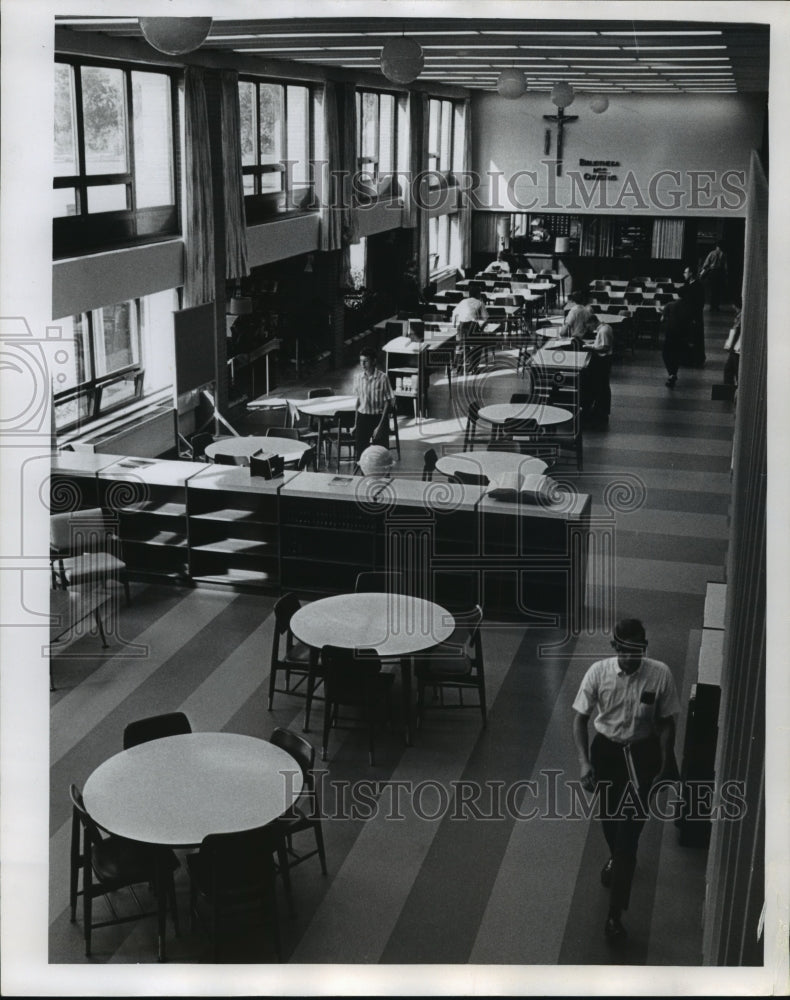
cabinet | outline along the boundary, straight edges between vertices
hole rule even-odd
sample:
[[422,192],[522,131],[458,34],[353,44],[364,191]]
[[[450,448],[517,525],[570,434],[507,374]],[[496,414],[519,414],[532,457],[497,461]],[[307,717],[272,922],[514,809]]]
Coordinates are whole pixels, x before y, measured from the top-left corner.
[[210,466],[190,478],[187,485],[187,516],[189,551],[189,573],[192,578],[204,581],[272,587],[279,583],[279,489],[295,472],[287,472],[285,479],[267,480],[251,476],[247,467]]
[[143,574],[163,574],[173,576],[188,575],[189,564],[186,498],[186,485],[189,478],[208,467],[202,463],[124,458],[98,471],[97,484],[100,505],[117,514],[124,559],[129,570]]
[[123,456],[119,456],[97,453],[90,451],[60,451],[52,454],[50,473],[50,511],[54,514],[100,506],[97,484],[97,473],[107,466],[123,460]]

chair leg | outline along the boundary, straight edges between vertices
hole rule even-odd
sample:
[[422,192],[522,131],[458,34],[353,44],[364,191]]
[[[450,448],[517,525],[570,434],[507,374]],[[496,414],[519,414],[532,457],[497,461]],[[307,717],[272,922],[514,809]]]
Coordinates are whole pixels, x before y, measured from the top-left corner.
[[316,843],[323,875],[327,875],[326,855],[322,828],[319,820],[314,826],[314,830],[316,839]]
[[180,938],[180,928],[176,898],[174,877],[171,872],[167,887],[168,901],[171,911],[175,935]]
[[273,703],[273,699],[275,691],[277,669],[273,663],[270,672],[268,696],[268,711],[272,711]]
[[326,762],[330,727],[332,712],[332,704],[330,698],[325,694],[324,714],[322,744],[322,760]]
[[294,904],[287,852],[284,842],[281,840],[277,847],[277,853],[278,863],[283,880],[283,884],[289,908],[289,912],[292,917],[296,916]]

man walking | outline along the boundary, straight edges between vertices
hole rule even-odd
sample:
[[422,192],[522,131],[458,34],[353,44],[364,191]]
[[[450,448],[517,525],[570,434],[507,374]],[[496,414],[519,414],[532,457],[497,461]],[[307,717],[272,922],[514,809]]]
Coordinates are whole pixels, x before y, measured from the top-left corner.
[[[599,787],[602,828],[611,855],[601,871],[601,883],[610,890],[609,908],[604,930],[608,942],[616,946],[625,940],[626,932],[621,922],[622,911],[628,908],[639,837],[646,821],[649,790],[655,781],[677,779],[674,754],[675,720],[679,707],[675,685],[667,664],[645,657],[647,641],[643,624],[638,619],[622,619],[615,627],[612,645],[617,655],[593,663],[585,674],[574,702],[573,738],[578,754],[582,785],[589,791]],[[595,733],[592,743],[588,745],[588,723],[593,712]]]
[[355,456],[356,462],[368,446],[374,443],[388,449],[389,442],[389,414],[394,398],[388,375],[376,367],[376,351],[372,348],[363,348],[360,352],[360,361],[361,371],[354,379],[354,393],[357,397],[356,408],[355,439]]

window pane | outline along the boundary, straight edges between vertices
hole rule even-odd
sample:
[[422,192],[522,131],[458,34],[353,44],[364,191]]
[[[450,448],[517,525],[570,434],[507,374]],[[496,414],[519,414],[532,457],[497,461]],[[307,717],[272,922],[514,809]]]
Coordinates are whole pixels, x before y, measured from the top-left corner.
[[282,190],[282,183],[283,173],[279,171],[266,171],[261,176],[261,192],[278,192]]
[[370,158],[375,164],[379,159],[378,137],[378,114],[379,108],[378,95],[369,93],[362,93],[362,156]]
[[254,165],[258,162],[256,156],[255,93],[255,85],[250,82],[239,82],[240,119],[242,165]]
[[53,218],[58,218],[68,216],[73,216],[77,214],[77,193],[75,188],[61,188],[53,190]]
[[[62,329],[62,337],[64,344],[68,344],[67,352],[69,356],[54,386],[55,393],[74,388],[90,379],[89,362],[89,356],[87,352],[87,320],[82,314],[74,317],[66,317],[58,320],[58,324]],[[64,377],[61,381],[61,373]]]
[[283,106],[283,89],[280,85],[268,84],[261,84],[259,88],[260,96],[260,160],[262,164],[279,162],[283,159],[282,138]]
[[96,369],[97,378],[137,362],[139,356],[136,332],[134,328],[131,303],[126,302],[104,308],[93,313],[95,341]]
[[379,173],[390,173],[395,171],[395,99],[393,95],[383,94],[380,98],[380,130],[379,153]]
[[439,135],[441,108],[441,102],[432,99],[429,103],[429,133],[428,148],[430,153],[434,155],[438,155],[439,149]]
[[254,184],[254,175],[248,174],[243,175],[243,189],[245,195],[254,194],[255,189]]
[[55,95],[54,118],[55,176],[65,176],[78,174],[78,163],[76,139],[73,67],[63,64],[55,64]]
[[93,392],[92,391],[65,401],[54,403],[55,427],[60,429],[78,421],[85,421],[91,414],[91,409],[93,401]]
[[101,400],[101,411],[104,411],[122,402],[133,398],[135,390],[135,380],[133,374],[126,378],[122,378],[118,381],[102,387]]
[[88,199],[88,205],[87,209],[89,213],[125,210],[129,207],[127,203],[127,187],[124,183],[120,185],[101,185],[89,188],[87,193]]
[[362,237],[358,243],[349,245],[350,269],[351,285],[358,290],[366,286],[366,257],[367,243],[366,238]]
[[464,143],[464,112],[463,105],[458,104],[453,110],[453,147],[452,161],[450,167],[453,171],[459,172],[464,169],[464,158],[465,154]]
[[287,86],[287,159],[292,162],[292,184],[305,184],[309,176],[308,168],[310,151],[310,138],[309,91],[307,87]]
[[128,172],[123,74],[121,70],[98,67],[81,67],[83,113],[84,117],[86,170],[87,174],[106,173],[124,173]]
[[440,147],[440,158],[439,169],[442,171],[448,171],[451,166],[451,144],[452,122],[452,104],[448,101],[443,101],[442,105]]
[[135,195],[137,208],[168,205],[174,204],[172,157],[171,85],[168,75],[144,72],[132,72]]

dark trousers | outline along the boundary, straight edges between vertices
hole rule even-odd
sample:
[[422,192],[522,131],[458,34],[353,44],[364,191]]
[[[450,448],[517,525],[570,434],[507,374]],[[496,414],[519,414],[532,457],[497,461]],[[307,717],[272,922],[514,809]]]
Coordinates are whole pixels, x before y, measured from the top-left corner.
[[639,838],[648,816],[647,807],[649,789],[660,769],[660,747],[657,737],[631,744],[633,762],[639,789],[634,789],[630,781],[623,746],[609,740],[601,734],[596,734],[591,745],[591,761],[598,784],[601,789],[600,816],[604,835],[613,859],[612,880],[610,894],[610,914],[617,916],[628,907]]
[[611,356],[603,356],[591,353],[588,366],[582,375],[582,405],[585,412],[595,417],[609,417],[611,408],[611,396],[610,377],[612,362]]
[[[362,453],[370,444],[375,431],[382,418],[382,414],[367,414],[357,413],[355,437],[355,460],[359,460]],[[375,437],[372,443],[388,448],[389,444],[388,428],[385,420],[381,433]]]
[[682,348],[675,340],[665,339],[662,351],[662,356],[668,376],[677,376],[678,370],[680,365]]

